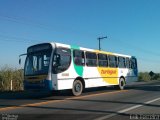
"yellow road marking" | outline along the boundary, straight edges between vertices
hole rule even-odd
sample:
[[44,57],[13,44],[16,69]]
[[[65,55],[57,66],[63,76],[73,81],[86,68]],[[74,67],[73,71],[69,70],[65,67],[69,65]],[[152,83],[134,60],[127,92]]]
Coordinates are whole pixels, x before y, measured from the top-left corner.
[[129,90],[122,90],[118,91],[106,92],[94,94],[82,96],[74,97],[67,98],[63,100],[54,100],[42,102],[36,103],[27,104],[16,106],[1,108],[0,107],[0,111],[3,111],[16,109],[26,107],[33,107],[37,106],[44,105],[52,103],[63,102],[68,100],[77,99],[90,97],[103,95],[106,94],[110,94],[122,92],[126,92]]

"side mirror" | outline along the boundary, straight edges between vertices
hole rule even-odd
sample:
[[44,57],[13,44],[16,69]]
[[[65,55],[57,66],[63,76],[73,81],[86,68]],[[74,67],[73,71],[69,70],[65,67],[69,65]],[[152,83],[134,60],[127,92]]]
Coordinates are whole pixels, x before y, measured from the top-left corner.
[[19,65],[21,65],[21,56],[27,55],[27,53],[19,55]]
[[21,65],[21,58],[19,58],[19,65]]

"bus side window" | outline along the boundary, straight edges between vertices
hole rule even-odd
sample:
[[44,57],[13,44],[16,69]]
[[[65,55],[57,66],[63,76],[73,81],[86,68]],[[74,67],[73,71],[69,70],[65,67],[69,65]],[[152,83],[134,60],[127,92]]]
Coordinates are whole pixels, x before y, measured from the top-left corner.
[[106,54],[103,54],[99,53],[98,56],[98,63],[99,67],[107,67],[108,65],[108,58]]
[[108,58],[109,56],[109,67],[116,68],[117,66],[117,57],[113,55],[109,55]]
[[125,62],[125,58],[124,57],[120,57],[119,55],[118,60],[118,67],[121,68],[125,68],[126,64]]
[[126,58],[126,68],[130,68],[130,59],[128,58]]
[[97,54],[92,52],[86,52],[86,65],[89,66],[93,67],[97,66]]
[[78,50],[73,50],[74,63],[77,65],[84,66],[85,64],[84,55],[84,51]]

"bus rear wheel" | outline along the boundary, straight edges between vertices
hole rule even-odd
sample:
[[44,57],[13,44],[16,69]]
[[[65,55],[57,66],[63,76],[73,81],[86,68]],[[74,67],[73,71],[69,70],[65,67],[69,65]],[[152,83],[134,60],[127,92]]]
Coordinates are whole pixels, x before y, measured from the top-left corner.
[[116,89],[123,90],[125,86],[125,80],[122,76],[119,80],[119,85],[116,85],[114,86]]
[[83,90],[83,85],[81,81],[80,80],[76,80],[73,82],[72,93],[75,97],[76,96],[81,95],[81,94]]

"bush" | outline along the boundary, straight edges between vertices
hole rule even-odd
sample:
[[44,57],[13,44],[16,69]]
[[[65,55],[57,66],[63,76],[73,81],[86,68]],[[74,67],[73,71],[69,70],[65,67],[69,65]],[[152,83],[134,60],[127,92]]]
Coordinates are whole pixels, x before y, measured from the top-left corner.
[[149,72],[140,72],[138,76],[138,80],[141,81],[145,81],[156,80],[160,80],[160,74],[158,73],[153,73],[155,74],[151,77],[149,74]]
[[12,90],[15,91],[22,90],[23,88],[23,70],[14,69],[10,67],[6,66],[0,69],[0,91],[9,91],[11,88],[11,79],[12,81]]
[[151,79],[151,78],[148,72],[140,72],[138,78],[139,81],[150,81]]

